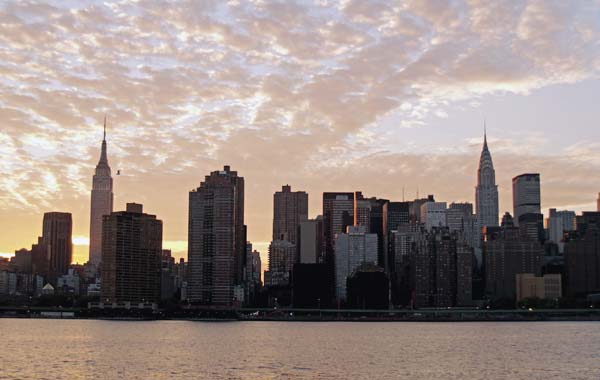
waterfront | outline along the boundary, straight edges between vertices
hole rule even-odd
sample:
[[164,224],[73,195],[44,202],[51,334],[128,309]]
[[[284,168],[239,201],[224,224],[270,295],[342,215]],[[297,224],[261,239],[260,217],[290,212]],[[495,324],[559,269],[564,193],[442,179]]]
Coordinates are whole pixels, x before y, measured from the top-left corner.
[[598,379],[600,373],[600,322],[414,323],[191,322],[179,321],[124,322],[120,321],[76,320],[0,319],[0,332],[2,347],[2,360],[0,379],[51,379],[58,378],[81,379],[253,379],[391,379]]

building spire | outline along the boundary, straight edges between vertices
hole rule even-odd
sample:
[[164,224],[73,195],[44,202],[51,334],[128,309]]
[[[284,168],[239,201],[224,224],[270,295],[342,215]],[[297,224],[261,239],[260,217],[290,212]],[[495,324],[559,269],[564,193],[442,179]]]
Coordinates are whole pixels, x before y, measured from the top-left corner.
[[101,155],[100,159],[99,164],[104,164],[108,165],[107,152],[106,133],[106,116],[105,114],[104,121],[103,138],[102,142]]
[[487,138],[487,134],[486,121],[484,117],[484,150],[486,150],[488,149]]

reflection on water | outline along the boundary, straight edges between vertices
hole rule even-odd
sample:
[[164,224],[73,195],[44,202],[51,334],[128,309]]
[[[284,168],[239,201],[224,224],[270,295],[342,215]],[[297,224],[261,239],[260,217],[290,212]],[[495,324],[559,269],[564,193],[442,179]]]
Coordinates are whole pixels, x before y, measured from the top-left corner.
[[84,320],[36,320],[0,319],[0,341],[2,345],[0,360],[0,379],[315,379],[526,379],[530,380],[567,379],[600,379],[600,323],[330,323],[238,322],[209,323],[176,321],[128,322]]

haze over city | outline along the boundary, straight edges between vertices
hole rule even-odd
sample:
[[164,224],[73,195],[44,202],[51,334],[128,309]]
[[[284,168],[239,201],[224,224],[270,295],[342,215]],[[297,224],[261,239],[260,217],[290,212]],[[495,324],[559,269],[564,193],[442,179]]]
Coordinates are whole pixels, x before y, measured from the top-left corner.
[[47,211],[73,212],[74,262],[87,262],[91,179],[99,156],[103,117],[107,115],[109,159],[115,175],[115,210],[124,210],[126,202],[137,202],[164,221],[164,248],[171,248],[176,256],[186,256],[188,194],[209,172],[229,165],[245,177],[247,238],[264,254],[271,238],[273,193],[286,184],[309,193],[310,218],[320,213],[323,191],[362,191],[365,195],[402,200],[403,187],[407,199],[434,193],[438,200],[473,202],[485,120],[496,171],[501,213],[511,210],[511,178],[520,173],[540,172],[542,183],[542,211],[552,207],[577,211],[595,209],[600,165],[600,133],[597,104],[600,87],[600,2],[497,2],[482,9],[476,1],[442,5],[416,1],[397,6],[384,2],[321,2],[313,4],[246,2],[192,2],[169,9],[158,3],[146,5],[56,1],[44,4],[6,3],[0,6],[0,162],[0,252],[6,256],[33,243],[40,233],[42,214]]

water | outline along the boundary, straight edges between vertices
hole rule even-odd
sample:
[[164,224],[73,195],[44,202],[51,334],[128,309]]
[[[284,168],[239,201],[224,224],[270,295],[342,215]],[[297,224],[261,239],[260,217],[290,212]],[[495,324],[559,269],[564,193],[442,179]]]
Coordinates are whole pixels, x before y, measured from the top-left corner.
[[83,320],[0,319],[0,379],[293,379],[525,379],[529,380],[570,379],[600,379],[600,322],[512,323],[339,323],[219,322],[213,323],[174,321],[128,322]]

